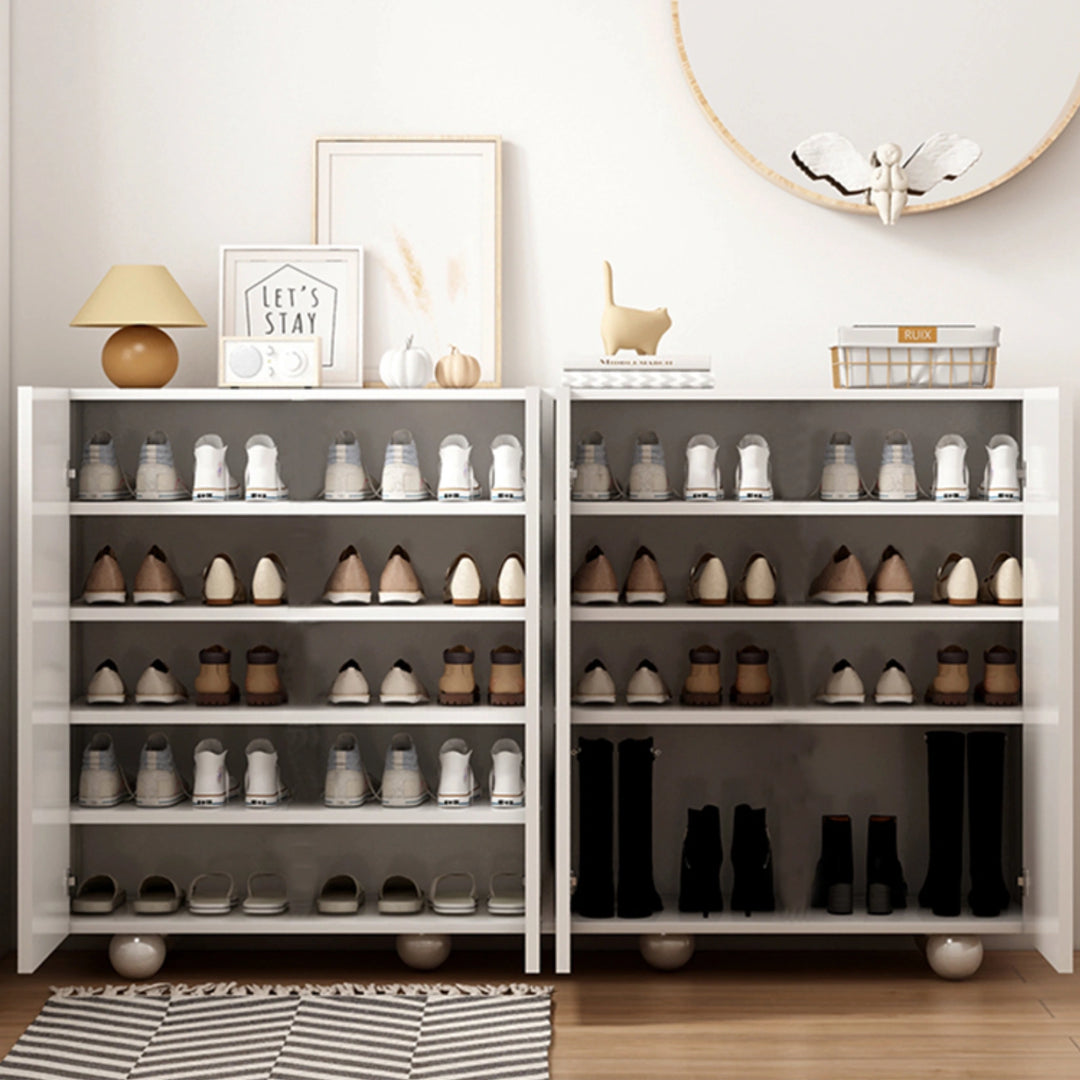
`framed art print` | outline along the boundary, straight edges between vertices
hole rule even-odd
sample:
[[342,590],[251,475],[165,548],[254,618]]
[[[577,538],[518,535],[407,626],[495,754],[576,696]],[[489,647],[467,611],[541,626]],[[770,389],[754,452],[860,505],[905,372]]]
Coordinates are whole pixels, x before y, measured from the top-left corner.
[[322,386],[358,386],[363,378],[364,302],[364,251],[359,246],[323,245],[261,246],[226,246],[221,248],[219,333],[221,337],[318,337],[320,344]]
[[480,386],[501,386],[501,140],[497,137],[385,138],[317,138],[315,145],[314,239],[316,243],[362,245],[365,255],[364,382],[378,385],[378,358],[388,349],[401,346],[408,336],[438,359],[454,346],[476,357],[481,366]]

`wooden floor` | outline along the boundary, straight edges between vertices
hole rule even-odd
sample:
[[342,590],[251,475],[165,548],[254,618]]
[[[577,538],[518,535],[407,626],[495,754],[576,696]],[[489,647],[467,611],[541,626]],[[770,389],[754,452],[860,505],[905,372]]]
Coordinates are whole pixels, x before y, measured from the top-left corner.
[[[623,1078],[699,1080],[920,1080],[961,1077],[976,1080],[1080,1079],[1080,976],[1059,976],[1035,953],[989,953],[978,977],[966,983],[946,983],[931,974],[918,952],[846,953],[716,952],[698,955],[682,972],[653,972],[632,953],[577,954],[575,976],[523,979],[506,956],[458,953],[428,981],[461,982],[524,981],[555,984],[555,1037],[551,1066],[554,1080]],[[393,955],[374,953],[175,953],[160,976],[176,983],[218,980],[267,982],[414,981]],[[58,954],[33,976],[15,976],[10,956],[0,972],[0,1052],[4,1054],[44,1001],[51,985],[116,983],[102,951]]]

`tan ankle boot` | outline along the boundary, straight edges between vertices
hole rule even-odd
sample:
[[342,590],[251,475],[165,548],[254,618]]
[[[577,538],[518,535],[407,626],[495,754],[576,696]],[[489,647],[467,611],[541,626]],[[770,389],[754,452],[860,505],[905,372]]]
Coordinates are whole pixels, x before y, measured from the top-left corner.
[[221,645],[216,644],[199,651],[200,668],[194,682],[196,697],[196,704],[200,706],[226,706],[239,701],[239,689],[231,679],[231,651]]
[[475,656],[474,651],[463,645],[458,645],[443,651],[444,671],[439,681],[438,701],[441,705],[464,706],[476,704],[479,700],[479,690],[476,683],[474,669]]
[[489,685],[489,703],[494,706],[523,706],[525,702],[525,684],[521,651],[513,646],[503,645],[491,651],[491,671]]
[[719,706],[722,702],[722,687],[720,671],[721,652],[708,644],[689,650],[690,670],[685,681],[681,696],[682,704],[689,706]]
[[1015,650],[1002,645],[996,645],[984,653],[985,668],[983,681],[978,685],[975,692],[976,700],[988,706],[1017,706],[1020,700],[1020,681],[1017,669],[1017,656]]
[[247,651],[247,670],[245,684],[247,703],[252,706],[274,706],[282,704],[287,700],[287,695],[281,682],[277,667],[279,659],[278,651],[266,645],[259,645]]
[[732,702],[737,705],[748,706],[762,706],[772,704],[771,681],[768,669],[769,651],[751,644],[740,649],[737,654],[737,669],[735,682],[731,694]]
[[967,697],[970,684],[968,669],[968,651],[959,645],[950,645],[938,651],[938,664],[937,673],[927,692],[927,701],[932,704],[944,706],[963,706],[967,704]]

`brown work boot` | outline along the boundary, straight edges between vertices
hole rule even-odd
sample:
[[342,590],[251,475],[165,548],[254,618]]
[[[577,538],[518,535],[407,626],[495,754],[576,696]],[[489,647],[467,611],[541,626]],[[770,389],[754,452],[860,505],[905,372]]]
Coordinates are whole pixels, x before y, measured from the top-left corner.
[[869,584],[869,589],[873,594],[874,602],[879,604],[914,603],[914,585],[907,565],[900,552],[890,544],[882,553],[881,560]]
[[653,603],[660,604],[666,601],[666,587],[654,555],[646,546],[640,546],[637,550],[624,587],[626,600],[628,604],[645,603]]
[[525,702],[525,686],[522,651],[510,645],[502,645],[490,651],[491,671],[489,683],[489,703],[493,706],[523,706]]
[[339,559],[326,583],[323,594],[323,600],[335,604],[350,603],[371,603],[371,591],[369,575],[355,546],[349,545],[339,554]]
[[764,706],[772,703],[771,684],[768,668],[769,654],[767,650],[750,644],[738,650],[736,678],[731,693],[731,699],[734,704],[744,706]]
[[278,668],[279,655],[277,650],[265,645],[259,645],[247,651],[247,669],[245,683],[245,690],[248,706],[274,706],[282,704],[287,700],[287,695],[280,679]]
[[474,667],[475,653],[465,645],[457,645],[443,651],[444,671],[439,681],[438,694],[439,705],[464,706],[476,704],[479,700],[479,691],[475,678]]
[[226,706],[236,703],[239,699],[239,689],[231,679],[231,651],[218,643],[199,651],[200,668],[194,682],[197,706]]
[[382,572],[379,587],[379,603],[418,603],[424,600],[423,589],[406,550],[397,544],[392,550]]
[[166,604],[181,601],[185,598],[181,582],[168,563],[166,555],[157,545],[153,545],[146,554],[135,576],[133,590],[133,603],[159,603]]
[[1017,706],[1020,701],[1020,681],[1017,669],[1017,655],[1014,649],[1001,645],[996,645],[984,653],[984,680],[977,685],[975,692],[976,700],[988,706]]
[[722,687],[720,669],[720,651],[712,646],[705,644],[689,650],[690,670],[685,681],[681,696],[682,705],[690,706],[720,706],[722,702]]
[[618,583],[613,567],[601,548],[595,544],[587,553],[584,562],[574,575],[572,582],[572,602],[578,604],[601,603],[614,603],[618,601],[619,591]]
[[97,553],[84,586],[83,599],[86,604],[105,603],[124,604],[127,598],[126,585],[115,551],[108,544]]
[[834,553],[827,565],[813,581],[809,591],[809,601],[837,604],[844,603],[868,603],[868,586],[865,573],[857,557],[845,546],[841,546]]
[[968,651],[959,645],[950,645],[938,651],[938,669],[933,681],[927,691],[926,698],[929,703],[942,706],[963,706],[967,704],[970,683],[968,669]]

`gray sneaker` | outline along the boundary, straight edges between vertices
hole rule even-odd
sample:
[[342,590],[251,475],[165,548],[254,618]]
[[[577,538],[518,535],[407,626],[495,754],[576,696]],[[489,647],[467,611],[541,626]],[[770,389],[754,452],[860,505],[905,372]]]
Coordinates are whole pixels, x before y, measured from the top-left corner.
[[886,501],[913,501],[918,499],[918,488],[915,469],[913,448],[906,433],[898,429],[892,429],[886,435],[883,447],[877,485],[877,498]]
[[617,497],[617,492],[608,463],[603,435],[597,431],[593,431],[582,438],[577,445],[573,472],[572,499],[580,501],[607,501]]
[[411,432],[405,428],[394,431],[386,447],[381,484],[381,498],[386,501],[426,500],[429,494],[420,469],[418,452]]
[[114,806],[130,798],[129,786],[119,767],[111,735],[102,732],[94,735],[84,748],[79,783],[78,801],[80,806],[101,808]]
[[630,474],[629,487],[629,496],[630,500],[651,501],[668,499],[671,494],[668,482],[665,457],[662,444],[654,431],[646,431],[638,434],[635,442],[633,463]]
[[80,500],[111,501],[132,498],[131,489],[119,466],[112,435],[109,431],[101,430],[94,433],[84,444],[78,479],[78,496]]
[[139,807],[166,807],[175,805],[186,797],[184,786],[176,766],[171,746],[166,735],[159,733],[149,736],[142,749],[136,785],[135,800]]
[[380,800],[383,806],[403,808],[418,806],[428,798],[429,789],[420,769],[417,751],[411,737],[404,733],[394,735],[387,750],[381,786]]
[[856,500],[860,497],[862,486],[857,466],[856,455],[851,436],[848,432],[839,431],[833,433],[825,450],[820,487],[820,498],[824,501],[847,501]]
[[179,480],[175,465],[172,448],[167,435],[163,431],[157,430],[147,436],[140,451],[139,463],[136,475],[135,494],[136,500],[155,501],[174,501],[188,498],[188,493]]
[[324,484],[323,498],[327,500],[355,501],[373,499],[375,493],[362,463],[359,443],[354,431],[339,431],[328,447]]
[[329,749],[324,792],[325,805],[335,807],[360,807],[372,796],[371,786],[363,766],[356,734],[342,732]]

